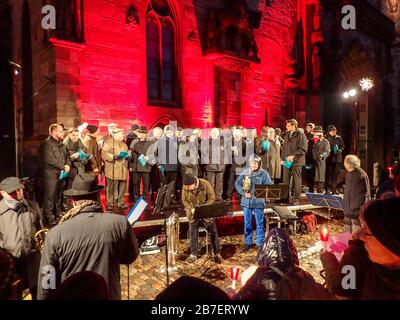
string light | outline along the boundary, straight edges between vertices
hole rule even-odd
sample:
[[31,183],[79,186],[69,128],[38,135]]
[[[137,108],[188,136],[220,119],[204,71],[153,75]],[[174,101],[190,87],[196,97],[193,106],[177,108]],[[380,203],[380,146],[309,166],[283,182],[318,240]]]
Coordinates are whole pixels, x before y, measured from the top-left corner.
[[371,78],[367,77],[365,78],[361,78],[363,79],[359,80],[359,84],[361,88],[362,91],[366,91],[366,92],[373,88],[374,84],[373,80]]

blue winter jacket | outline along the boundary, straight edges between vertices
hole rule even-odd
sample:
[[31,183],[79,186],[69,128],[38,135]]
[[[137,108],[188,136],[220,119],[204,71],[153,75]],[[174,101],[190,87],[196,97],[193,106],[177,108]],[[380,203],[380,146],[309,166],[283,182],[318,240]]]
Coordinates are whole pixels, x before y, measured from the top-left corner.
[[[235,183],[235,187],[237,191],[241,196],[241,206],[249,208],[264,208],[265,204],[265,199],[257,199],[253,197],[254,193],[255,185],[263,184],[266,185],[273,185],[272,181],[267,171],[261,167],[255,172],[251,172],[251,168],[245,168],[240,174],[237,179]],[[242,189],[242,184],[243,180],[246,175],[251,177],[251,182],[251,191],[250,189],[251,198],[246,198]]]

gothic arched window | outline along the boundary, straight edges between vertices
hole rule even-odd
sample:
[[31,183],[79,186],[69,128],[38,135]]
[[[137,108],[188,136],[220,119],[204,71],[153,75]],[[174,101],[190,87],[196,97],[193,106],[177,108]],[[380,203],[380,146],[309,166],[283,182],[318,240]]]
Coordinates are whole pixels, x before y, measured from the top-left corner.
[[147,61],[147,88],[148,104],[155,105],[178,106],[179,94],[177,59],[177,32],[176,19],[168,0],[150,0],[147,9],[146,33],[147,51],[146,57]]

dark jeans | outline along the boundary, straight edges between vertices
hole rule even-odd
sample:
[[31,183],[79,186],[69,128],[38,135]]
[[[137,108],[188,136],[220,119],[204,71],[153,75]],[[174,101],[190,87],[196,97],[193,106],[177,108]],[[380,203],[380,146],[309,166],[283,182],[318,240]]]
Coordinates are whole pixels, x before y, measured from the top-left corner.
[[190,245],[191,254],[197,256],[198,256],[199,247],[198,244],[198,231],[199,227],[204,227],[210,234],[211,242],[214,253],[216,254],[220,253],[220,246],[217,227],[214,218],[211,223],[204,220],[195,220],[189,223]]
[[315,168],[314,166],[310,169],[305,169],[305,175],[307,183],[309,190],[310,193],[314,193],[314,182],[315,172]]
[[142,195],[143,199],[147,200],[150,189],[150,173],[148,172],[133,172],[133,176],[134,196],[134,201],[138,200],[140,196],[140,182],[142,179],[143,187],[143,191]]
[[235,171],[230,171],[229,174],[227,189],[226,193],[227,197],[227,199],[231,199],[234,190],[236,193],[236,198],[240,200],[240,196],[238,192],[236,191],[235,190],[235,183],[238,177],[239,176],[235,174]]
[[43,210],[44,216],[48,223],[54,221],[56,215],[61,215],[62,211],[61,207],[63,198],[64,181],[62,181],[57,178],[57,173],[55,173],[54,176],[44,175],[43,180]]
[[172,195],[176,200],[177,196],[176,192],[177,188],[177,176],[178,172],[174,171],[168,172],[169,171],[165,172],[165,184],[168,184],[172,182],[175,182],[174,189]]
[[302,183],[302,167],[292,167],[288,170],[285,166],[283,169],[283,183],[290,186],[290,181],[292,175],[293,177],[293,183],[294,193],[293,197],[299,200],[300,200]]
[[222,199],[223,185],[223,183],[224,171],[220,172],[216,172],[208,171],[207,174],[207,179],[213,188],[215,192],[216,198],[218,200]]
[[328,187],[331,187],[331,190],[334,194],[337,190],[337,183],[341,168],[341,164],[339,163],[326,162],[326,167],[327,165],[326,172],[326,190],[328,190]]
[[120,207],[124,205],[125,203],[126,181],[127,180],[114,180],[107,178],[106,181],[107,184],[106,189],[107,207],[111,207],[116,204]]

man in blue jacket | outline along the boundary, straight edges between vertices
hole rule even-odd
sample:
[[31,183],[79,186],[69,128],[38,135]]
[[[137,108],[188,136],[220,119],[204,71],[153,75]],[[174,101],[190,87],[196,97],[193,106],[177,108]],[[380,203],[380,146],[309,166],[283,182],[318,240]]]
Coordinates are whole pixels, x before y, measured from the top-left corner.
[[253,212],[256,219],[256,244],[260,249],[263,244],[265,235],[264,218],[264,212],[265,200],[263,199],[254,198],[254,193],[255,185],[263,184],[266,185],[273,185],[272,181],[267,171],[262,168],[262,162],[260,157],[252,153],[249,158],[249,168],[244,169],[240,174],[235,184],[236,191],[241,195],[241,206],[243,207],[244,215],[244,232],[245,240],[244,251],[249,250],[253,242],[252,217]]

